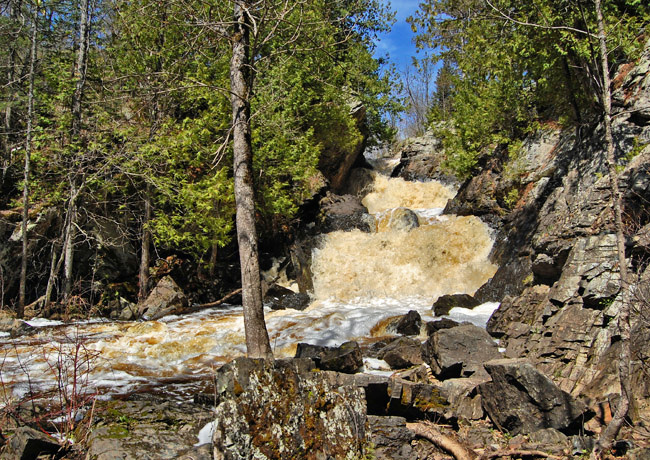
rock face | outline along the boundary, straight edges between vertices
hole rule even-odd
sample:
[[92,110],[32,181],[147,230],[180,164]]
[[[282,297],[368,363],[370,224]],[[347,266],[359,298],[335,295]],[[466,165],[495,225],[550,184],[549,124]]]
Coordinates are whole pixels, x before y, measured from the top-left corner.
[[548,378],[539,372],[526,360],[497,359],[486,363],[485,366],[492,380],[480,385],[479,390],[482,397],[482,405],[490,418],[500,430],[514,434],[534,432],[541,429],[552,428],[559,430],[570,430],[578,422],[582,423],[582,417],[586,410],[586,406],[576,400],[569,394],[561,390]]
[[431,132],[427,132],[421,137],[409,139],[401,149],[400,163],[396,166],[391,175],[393,177],[399,177],[409,180],[419,181],[435,179],[448,184],[456,184],[457,180],[453,175],[445,173],[442,167],[443,153],[440,142]]
[[215,459],[269,459],[302,458],[306,459],[363,457],[368,447],[368,431],[364,391],[358,388],[332,385],[320,372],[309,372],[310,360],[277,361],[273,362],[241,358],[219,369],[216,376],[218,404],[215,410],[216,426],[213,439]]
[[[351,169],[359,159],[366,143],[367,131],[365,124],[366,109],[364,105],[358,101],[350,101],[350,113],[356,122],[359,136],[356,142],[346,148],[341,150],[330,145],[325,145],[319,160],[319,169],[329,181],[332,189],[338,194],[344,186]],[[332,138],[332,133],[323,133],[322,138],[325,140]],[[341,126],[340,128],[344,133],[350,128],[346,126]]]
[[[462,185],[457,197],[448,204],[446,213],[479,215],[496,229],[497,233],[491,259],[500,266],[493,279],[474,294],[478,301],[498,300],[502,304],[488,323],[488,330],[499,339],[507,357],[525,357],[564,390],[575,396],[583,394],[601,403],[620,391],[615,368],[619,334],[616,320],[621,302],[613,220],[610,203],[609,179],[603,146],[603,123],[576,131],[562,130],[550,124],[528,140],[515,155],[498,149],[488,158],[481,159],[485,171]],[[650,87],[650,44],[642,59],[615,79],[614,105],[616,113],[613,126],[626,225],[629,232],[626,251],[629,265],[642,280],[645,261],[650,255],[646,231],[650,220],[646,204],[650,198],[650,125],[647,110]],[[634,386],[636,406],[648,412],[649,385]],[[632,372],[634,382],[642,382],[641,350],[636,346]],[[633,316],[633,329],[638,336],[644,329],[640,316]],[[646,281],[640,281],[634,289],[639,293]],[[632,417],[640,417],[638,410]]]
[[470,324],[466,324],[451,328],[438,330],[432,334],[423,346],[424,355],[436,377],[442,380],[450,378],[471,377],[483,377],[487,376],[483,367],[484,362],[501,357],[496,345],[487,332],[481,328]]
[[155,320],[167,315],[172,314],[179,313],[188,306],[188,299],[180,288],[170,276],[164,276],[158,283],[143,303],[138,307],[140,316],[149,320]]

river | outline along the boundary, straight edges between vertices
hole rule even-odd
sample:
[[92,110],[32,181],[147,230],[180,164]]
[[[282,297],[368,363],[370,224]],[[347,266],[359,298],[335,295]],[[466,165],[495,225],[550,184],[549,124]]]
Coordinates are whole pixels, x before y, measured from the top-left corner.
[[[305,310],[265,311],[271,344],[277,357],[293,356],[298,342],[334,346],[348,340],[357,340],[364,345],[387,333],[384,327],[388,318],[416,309],[427,322],[435,319],[431,310],[432,302],[442,294],[472,293],[490,278],[498,268],[487,260],[493,243],[489,228],[477,218],[440,215],[446,203],[454,194],[453,190],[437,182],[409,182],[376,174],[373,192],[364,198],[364,204],[375,217],[377,230],[374,234],[356,231],[327,233],[321,246],[313,255],[314,293],[312,304]],[[214,369],[245,352],[242,306],[232,305],[183,316],[169,316],[157,321],[123,322],[97,320],[68,324],[36,319],[28,323],[39,328],[38,334],[18,338],[0,337],[0,405],[58,385],[65,387],[73,385],[76,371],[77,385],[104,398],[118,397],[135,391],[162,392],[174,398],[187,399],[208,382]],[[497,304],[489,303],[472,310],[453,309],[449,317],[484,325]],[[417,213],[420,226],[410,230],[395,230],[391,222],[397,208],[407,208]],[[367,360],[368,372],[382,372],[388,369],[378,360]]]

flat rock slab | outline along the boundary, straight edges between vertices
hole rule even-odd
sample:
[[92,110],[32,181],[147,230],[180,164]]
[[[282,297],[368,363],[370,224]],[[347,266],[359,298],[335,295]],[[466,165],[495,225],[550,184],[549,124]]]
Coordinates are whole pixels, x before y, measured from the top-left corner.
[[207,460],[212,458],[212,447],[210,442],[197,447],[199,431],[214,419],[212,409],[191,403],[179,403],[152,399],[144,401],[111,401],[98,403],[97,412],[97,421],[89,438],[87,460],[162,460],[166,459]]

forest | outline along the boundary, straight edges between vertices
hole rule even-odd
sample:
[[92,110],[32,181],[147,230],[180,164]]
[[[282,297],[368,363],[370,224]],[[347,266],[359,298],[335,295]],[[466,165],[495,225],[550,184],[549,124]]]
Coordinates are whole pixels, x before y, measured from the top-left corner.
[[[0,310],[2,314],[0,382],[4,418],[20,429],[24,397],[33,393],[31,378],[58,385],[60,411],[68,411],[67,437],[78,429],[77,413],[93,408],[83,433],[96,453],[104,439],[92,412],[98,394],[120,394],[123,414],[113,417],[109,403],[101,412],[117,426],[148,434],[140,405],[173,394],[212,423],[209,458],[250,448],[248,458],[280,458],[291,449],[297,459],[322,451],[334,458],[370,458],[379,432],[403,429],[408,433],[386,435],[383,458],[393,458],[393,448],[425,455],[431,445],[415,442],[422,437],[457,458],[562,458],[566,455],[615,458],[619,436],[647,452],[648,370],[650,247],[650,38],[650,5],[641,0],[422,0],[408,21],[419,51],[408,68],[398,69],[377,52],[377,41],[396,21],[390,3],[376,0],[0,0],[0,169]],[[183,304],[150,317],[144,307],[154,292],[179,289]],[[73,347],[73,368],[96,393],[65,397],[69,347]],[[31,356],[41,340],[58,349],[41,352],[47,369]],[[350,438],[338,446],[320,434],[347,430]],[[296,303],[278,307],[267,296],[275,290]],[[392,204],[371,211],[368,198],[378,196]],[[162,420],[184,420],[185,410],[174,407]],[[548,428],[556,438],[533,443],[533,435]],[[185,439],[180,449],[197,453],[200,446]],[[489,453],[489,435],[503,450]],[[72,338],[70,320],[82,320]],[[557,448],[552,455],[530,445]]]
[[[2,70],[2,157],[1,208],[5,220],[31,222],[47,210],[53,212],[46,245],[22,254],[26,263],[19,281],[15,275],[19,266],[4,267],[2,304],[20,311],[38,298],[46,308],[51,302],[69,303],[72,298],[91,304],[100,303],[107,292],[103,277],[114,283],[138,277],[139,292],[121,293],[142,298],[147,294],[149,269],[175,252],[192,261],[195,268],[213,276],[220,250],[233,240],[234,212],[230,67],[233,24],[231,2],[34,1],[3,1],[0,31]],[[391,94],[391,77],[372,56],[374,34],[389,27],[391,15],[378,1],[344,1],[252,2],[255,13],[246,78],[249,84],[250,126],[256,196],[255,213],[261,236],[277,234],[292,220],[299,206],[325,184],[318,167],[322,152],[345,150],[363,138],[378,144],[393,134],[383,117],[400,106]],[[100,255],[78,255],[108,242],[98,241],[93,228],[109,228],[110,238],[138,249],[140,273],[102,274]],[[350,114],[355,103],[366,107],[363,127]]]

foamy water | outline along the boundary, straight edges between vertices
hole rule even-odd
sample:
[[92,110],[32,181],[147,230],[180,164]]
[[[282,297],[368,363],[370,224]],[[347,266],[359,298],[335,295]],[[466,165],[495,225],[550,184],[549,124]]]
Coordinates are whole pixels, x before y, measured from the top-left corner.
[[[493,243],[489,229],[476,217],[441,216],[440,212],[453,192],[438,183],[411,183],[379,176],[375,183],[375,192],[366,199],[376,213],[384,213],[392,207],[407,207],[417,212],[420,227],[407,231],[384,231],[379,233],[337,232],[326,235],[323,246],[314,253],[314,300],[307,310],[266,311],[266,320],[272,347],[277,358],[293,356],[298,342],[333,346],[349,340],[358,340],[363,344],[375,337],[391,333],[385,329],[388,319],[416,309],[427,322],[435,319],[431,310],[432,302],[442,294],[472,293],[494,274],[496,267],[487,260]],[[15,339],[0,336],[0,402],[26,394],[30,390],[44,389],[57,383],[57,370],[68,364],[75,354],[82,357],[81,371],[89,370],[87,387],[108,395],[161,386],[176,397],[191,398],[199,382],[207,380],[215,368],[234,358],[245,354],[244,326],[241,306],[225,306],[180,317],[170,316],[158,321],[128,322],[87,322],[76,325],[67,325],[45,320],[30,320],[30,324],[39,328],[37,335]],[[483,326],[498,304],[490,303],[472,310],[452,309],[450,318]],[[385,363],[366,359],[368,368],[378,372],[386,372]]]

